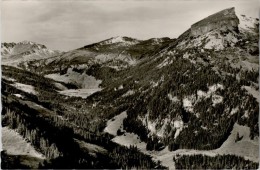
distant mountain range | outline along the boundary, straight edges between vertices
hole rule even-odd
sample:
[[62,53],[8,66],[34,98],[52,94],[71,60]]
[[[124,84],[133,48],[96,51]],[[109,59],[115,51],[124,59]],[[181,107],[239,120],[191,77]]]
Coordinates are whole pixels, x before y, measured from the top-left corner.
[[60,54],[60,52],[47,49],[45,45],[43,45],[28,41],[22,41],[24,42],[14,43],[3,43],[1,44],[1,48],[2,64],[11,65],[15,66],[22,62],[27,61],[25,62],[29,61],[34,60],[47,58]]

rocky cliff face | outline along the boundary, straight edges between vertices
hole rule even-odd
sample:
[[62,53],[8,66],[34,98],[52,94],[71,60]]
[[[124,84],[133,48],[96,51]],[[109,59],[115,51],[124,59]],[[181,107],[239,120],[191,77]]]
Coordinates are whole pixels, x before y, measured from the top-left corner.
[[226,9],[212,15],[211,15],[204,19],[196,23],[191,26],[191,34],[194,36],[202,35],[205,34],[210,31],[217,29],[225,31],[230,30],[237,30],[238,28],[239,20],[235,13],[235,9],[234,7],[232,8]]

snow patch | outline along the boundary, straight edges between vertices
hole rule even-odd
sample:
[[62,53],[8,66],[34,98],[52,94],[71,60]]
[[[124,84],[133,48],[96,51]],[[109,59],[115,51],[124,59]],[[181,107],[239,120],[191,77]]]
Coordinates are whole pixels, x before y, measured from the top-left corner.
[[98,89],[102,81],[101,80],[97,80],[95,77],[91,76],[90,76],[86,74],[85,73],[81,74],[72,70],[72,68],[69,68],[66,74],[62,75],[56,73],[54,74],[49,74],[44,77],[50,78],[58,82],[71,83],[73,83],[80,86],[81,88],[90,89]]
[[[219,84],[215,84],[213,85],[208,87],[208,91],[207,92],[201,91],[203,90],[199,90],[195,93],[197,93],[197,97],[194,93],[194,95],[187,96],[182,99],[183,106],[185,110],[190,112],[193,113],[194,113],[194,106],[198,101],[204,99],[202,98],[207,98],[212,97],[213,106],[222,102],[223,102],[223,97],[219,95],[215,94],[215,92],[219,89],[224,89],[223,85]],[[196,113],[196,116],[199,117],[199,115],[200,114]],[[171,99],[174,99],[170,97],[169,96],[169,95],[167,96]]]
[[216,91],[218,89],[224,89],[223,85],[221,84],[214,84],[216,85],[209,86],[209,91],[212,93]]
[[77,97],[86,98],[91,95],[97,92],[98,91],[103,90],[99,88],[97,89],[70,89],[59,91],[58,91],[59,93],[64,95],[66,96],[73,97]]
[[195,96],[193,95],[189,96],[188,96],[184,98],[183,99],[183,105],[184,109],[188,111],[193,113],[193,106],[195,102]]
[[67,90],[67,87],[66,87],[60,83],[54,83],[55,87],[56,87],[61,90]]
[[157,131],[157,136],[162,137],[166,136],[165,135],[165,131],[167,126],[170,122],[170,119],[166,118],[162,121],[163,123],[163,124],[160,129],[160,130]]
[[18,89],[23,91],[27,93],[30,93],[36,95],[39,93],[37,92],[36,92],[34,87],[30,85],[20,83],[16,82],[14,84],[10,84],[13,86]]
[[9,81],[13,82],[17,81],[13,78],[7,77],[2,75],[2,78]]
[[123,85],[121,85],[117,88],[120,90],[124,88]]
[[132,95],[135,93],[133,90],[129,90],[124,94],[121,96],[124,97]]
[[213,106],[215,106],[215,105],[223,102],[223,97],[219,95],[214,94],[213,96],[212,94],[212,98]]
[[157,82],[151,81],[150,84],[151,84],[153,88],[158,86],[160,84]]
[[134,145],[135,147],[136,145],[139,149],[146,150],[146,143],[141,141],[138,135],[137,135],[133,133],[125,133],[125,134],[120,136],[116,136],[116,137],[112,139],[112,141],[121,145],[129,147]]
[[179,119],[172,120],[169,116],[163,119],[158,119],[158,118],[155,120],[149,120],[149,115],[148,113],[143,117],[138,116],[138,119],[141,120],[142,124],[150,131],[149,135],[155,135],[159,137],[165,137],[165,132],[168,125],[171,125],[171,127],[177,130],[175,134],[176,136],[177,137],[182,129],[183,129],[183,122]]
[[183,58],[188,59],[189,59],[190,55],[190,54],[186,52],[183,56]]
[[171,61],[169,57],[165,58],[167,59],[163,59],[165,60],[156,67],[159,68],[159,69],[164,67],[173,63],[172,59]]
[[122,129],[123,123],[123,121],[126,117],[127,119],[127,112],[125,111],[120,114],[116,116],[109,120],[108,120],[106,128],[105,127],[104,132],[106,132],[115,136],[117,135],[117,131],[118,129]]
[[89,154],[95,156],[96,158],[97,154],[98,153],[107,154],[107,150],[104,148],[100,146],[90,143],[85,142],[77,139],[74,139],[79,145],[82,149],[86,150]]
[[240,21],[239,24],[239,29],[241,32],[248,31],[253,32],[252,28],[253,29],[256,28],[256,25],[258,22],[256,18],[248,17],[244,15],[238,15],[239,21]]
[[23,98],[24,97],[20,94],[12,94],[15,96],[19,98]]
[[183,101],[183,106],[186,107],[192,107],[193,105],[192,106],[192,101],[187,98],[184,98]]
[[134,39],[130,41],[131,40],[127,40],[123,37],[120,36],[114,37],[104,41],[99,44],[104,45],[118,43],[123,43],[125,45],[134,45],[138,43],[139,42],[138,40],[134,40]]
[[201,98],[209,96],[206,92],[199,90],[197,92],[198,97]]
[[171,96],[173,95],[169,93],[168,95],[167,95],[170,100],[174,103],[176,103],[180,101],[177,96]]
[[198,99],[207,98],[209,98],[211,95],[212,97],[213,106],[214,106],[219,103],[223,102],[223,97],[219,95],[215,94],[215,92],[219,89],[224,89],[223,85],[221,84],[215,84],[213,85],[208,87],[209,90],[206,92],[199,90],[197,92]]
[[23,137],[15,131],[7,127],[3,127],[2,130],[2,143],[3,149],[7,151],[8,154],[13,155],[27,155],[33,157],[35,157],[41,159],[45,159],[44,155],[43,155],[35,150],[33,146],[29,143],[25,141]]
[[230,115],[235,115],[233,114],[237,113],[239,108],[237,106],[236,108],[232,108],[231,113],[230,111]]
[[248,118],[249,116],[248,110],[247,109],[242,117]]
[[157,125],[157,121],[151,122],[153,121],[148,120],[148,116],[147,118],[146,121],[147,119],[147,124],[146,125],[150,132],[150,133],[155,134],[157,134],[156,125]]
[[172,123],[174,124],[174,128],[176,128],[176,133],[175,131],[174,139],[178,138],[177,137],[183,129],[184,125],[183,127],[184,124],[182,120],[176,120]]
[[256,97],[256,99],[259,104],[259,92],[254,88],[250,86],[242,86],[242,88],[246,89],[249,94],[251,94],[255,99]]

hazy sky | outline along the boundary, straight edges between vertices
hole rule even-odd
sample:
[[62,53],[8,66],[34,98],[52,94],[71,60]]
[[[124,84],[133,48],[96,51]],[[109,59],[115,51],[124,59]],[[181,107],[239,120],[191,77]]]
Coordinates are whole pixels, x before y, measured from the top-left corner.
[[85,45],[103,40],[115,36],[127,36],[139,39],[146,39],[156,37],[165,37],[176,38],[194,23],[214,13],[226,8],[235,7],[237,13],[244,14],[254,17],[258,17],[259,0],[141,0],[137,1],[125,0],[76,0],[72,1],[66,0],[54,0],[50,1],[44,0],[4,0],[1,6],[1,42],[19,42],[25,40],[32,41],[46,45],[49,49],[69,50],[81,47]]

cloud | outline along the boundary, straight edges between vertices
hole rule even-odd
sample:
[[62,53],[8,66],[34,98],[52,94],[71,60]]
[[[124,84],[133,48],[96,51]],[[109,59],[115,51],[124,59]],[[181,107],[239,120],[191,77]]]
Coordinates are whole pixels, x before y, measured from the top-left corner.
[[68,50],[78,48],[87,44],[92,43],[115,36],[122,35],[142,39],[146,39],[154,37],[169,37],[173,38],[177,37],[195,22],[213,13],[226,8],[234,6],[241,12],[252,15],[258,15],[258,0],[253,0],[249,1],[241,0],[232,1],[226,0],[204,0],[182,1],[132,1],[128,0],[124,1],[115,0],[107,1],[102,0],[92,1],[91,0],[85,1],[53,0],[55,1],[35,1],[2,1],[2,41],[16,41],[29,40],[44,44],[53,49]]

